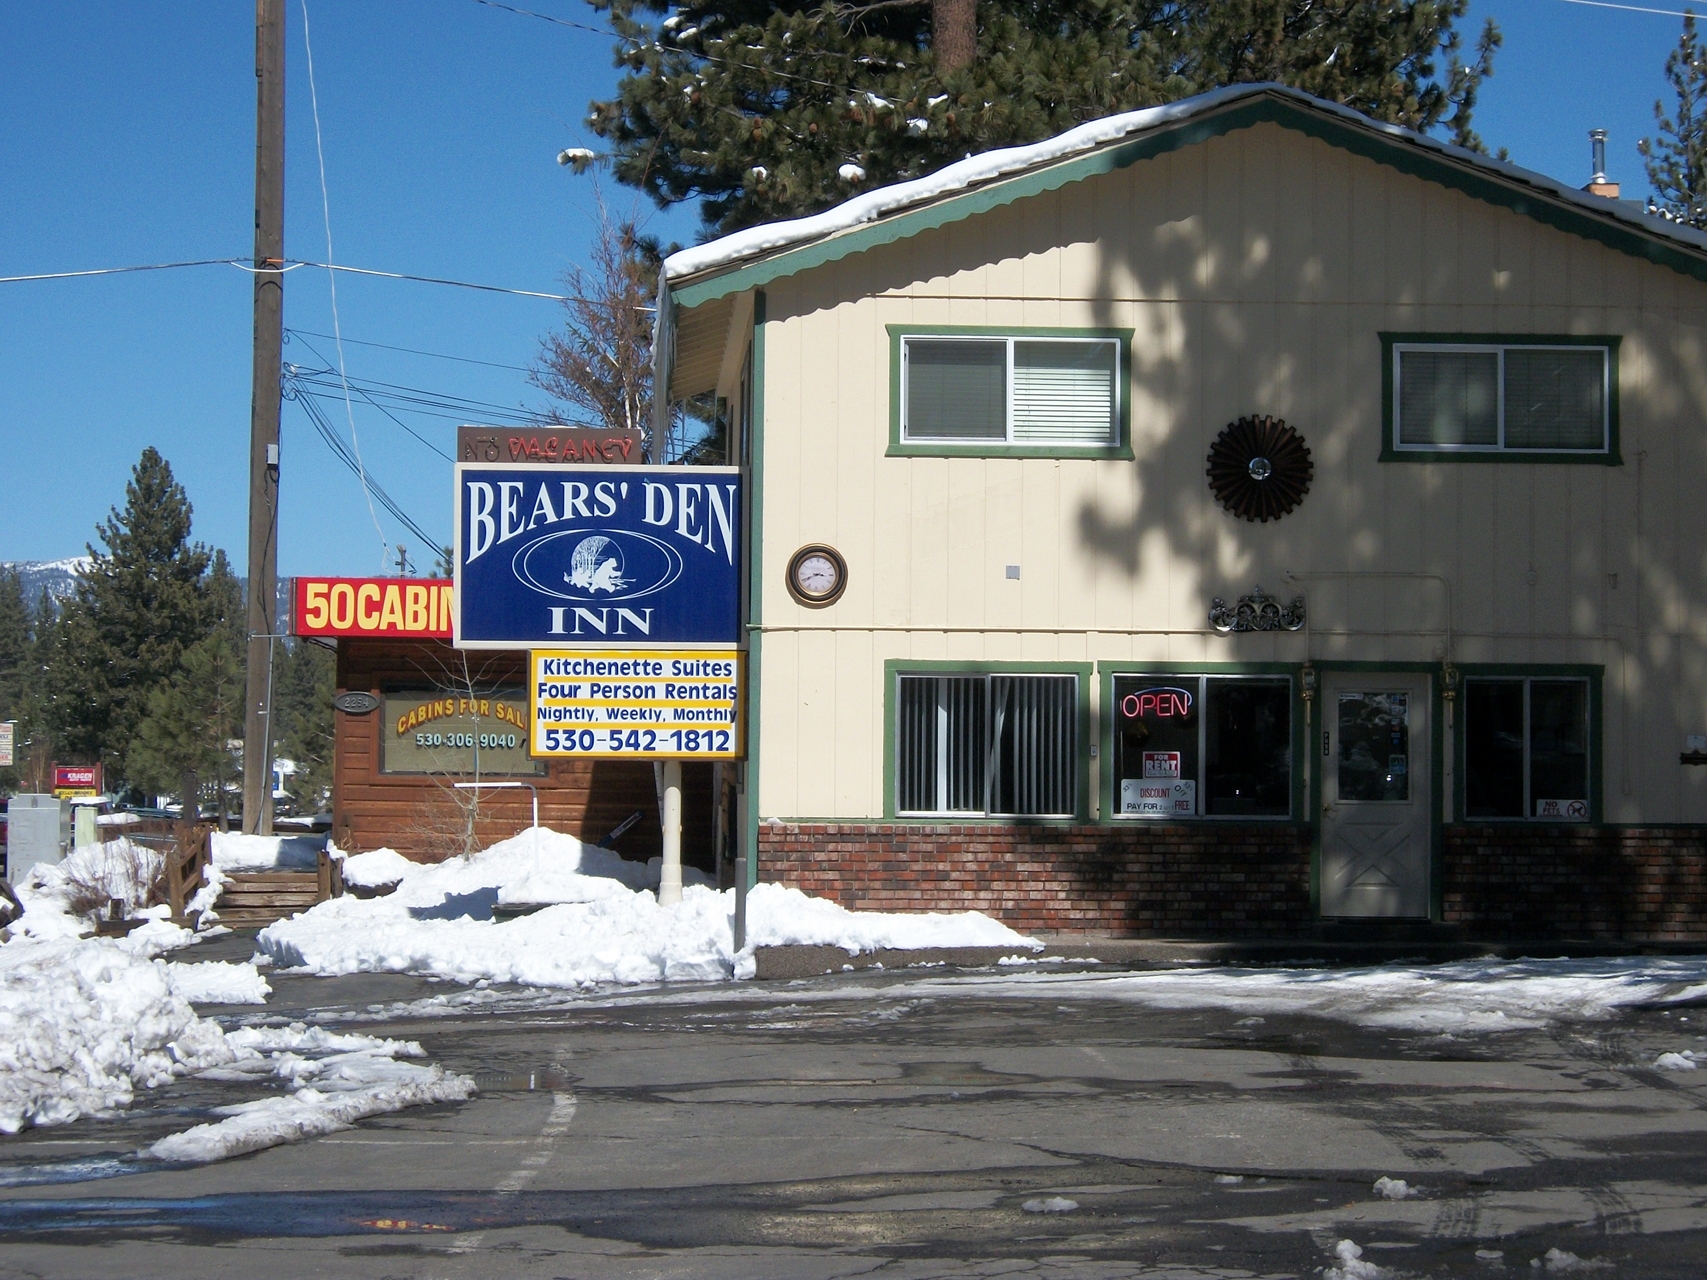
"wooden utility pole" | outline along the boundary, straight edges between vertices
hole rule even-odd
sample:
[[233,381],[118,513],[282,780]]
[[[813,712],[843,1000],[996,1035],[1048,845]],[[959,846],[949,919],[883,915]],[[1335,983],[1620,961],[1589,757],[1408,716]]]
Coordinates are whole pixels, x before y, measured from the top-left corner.
[[276,619],[277,515],[281,386],[284,163],[284,0],[256,0],[256,69],[257,85],[256,208],[254,261],[252,402],[250,456],[246,694],[244,736],[243,832],[272,835],[271,663]]

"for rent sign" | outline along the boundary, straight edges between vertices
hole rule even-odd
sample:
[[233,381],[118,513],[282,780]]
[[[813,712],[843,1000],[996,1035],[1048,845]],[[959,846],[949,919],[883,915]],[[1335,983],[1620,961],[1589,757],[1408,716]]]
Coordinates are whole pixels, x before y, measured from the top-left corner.
[[531,654],[529,704],[532,754],[541,757],[606,757],[732,759],[741,755],[742,655],[730,650],[648,650],[611,650],[535,651]]
[[743,488],[739,469],[720,467],[607,467],[572,478],[550,468],[487,466],[463,463],[456,466],[456,644],[461,648],[734,646],[739,639],[739,591]]
[[450,639],[453,616],[453,582],[444,579],[316,578],[298,577],[295,581],[294,633],[300,636],[382,636]]

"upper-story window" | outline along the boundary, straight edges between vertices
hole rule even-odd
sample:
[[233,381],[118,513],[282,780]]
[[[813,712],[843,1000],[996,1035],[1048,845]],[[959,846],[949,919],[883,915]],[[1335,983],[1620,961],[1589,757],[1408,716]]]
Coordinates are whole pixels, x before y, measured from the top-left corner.
[[1126,340],[1119,335],[1095,334],[976,331],[914,333],[893,331],[899,367],[896,444],[943,452],[1015,451],[1069,454],[1082,451],[1106,452],[1122,444],[1123,388]]
[[1389,356],[1388,456],[1430,456],[1612,459],[1616,449],[1616,339],[1555,339],[1436,338],[1429,335],[1384,335]]

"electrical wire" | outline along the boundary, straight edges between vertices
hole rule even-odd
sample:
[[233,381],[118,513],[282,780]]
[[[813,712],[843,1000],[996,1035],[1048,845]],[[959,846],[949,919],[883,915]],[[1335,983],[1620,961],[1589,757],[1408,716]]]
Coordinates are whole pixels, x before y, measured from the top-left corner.
[[311,107],[315,130],[326,239],[332,315],[340,380],[343,384],[345,409],[359,477],[373,524],[381,543],[380,572],[385,570],[389,546],[374,509],[373,495],[369,490],[351,403],[342,345],[336,289],[336,274],[331,271],[329,264],[335,258],[330,224],[328,187],[326,179],[321,125],[318,112],[317,91],[311,49],[307,0],[301,0],[306,61],[311,93]]
[[319,435],[338,459],[355,474],[366,477],[365,483],[381,505],[407,529],[437,555],[443,555],[443,549],[389,494],[377,480],[359,466],[349,447],[316,402],[319,398],[302,391],[288,371],[285,378],[286,397],[300,405]]
[[[344,343],[358,345],[458,362],[527,373],[534,372],[531,368],[458,356],[442,353],[344,337]],[[298,329],[286,329],[287,334],[332,339],[333,335]]]
[[1609,0],[1562,0],[1562,2],[1593,7],[1663,16],[1686,17],[1697,16],[1689,12],[1669,10],[1609,2]]
[[0,283],[13,283],[65,279],[164,270],[212,265],[236,265],[240,260],[228,258],[189,261],[31,274],[0,277]]

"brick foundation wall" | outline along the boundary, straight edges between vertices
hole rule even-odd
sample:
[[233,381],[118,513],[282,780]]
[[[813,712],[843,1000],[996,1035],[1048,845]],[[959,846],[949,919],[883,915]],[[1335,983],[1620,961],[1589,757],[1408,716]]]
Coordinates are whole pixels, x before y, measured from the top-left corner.
[[834,900],[847,907],[874,910],[980,910],[1023,932],[1063,932],[1135,937],[1294,937],[1309,934],[1313,925],[1309,896],[1311,833],[1297,825],[1103,826],[764,824],[759,829],[759,877]]
[[1476,938],[1545,938],[1669,942],[1707,941],[1707,828],[1542,827],[1491,825],[1446,828],[1443,863],[1443,919]]
[[[874,910],[980,910],[1023,932],[1083,933],[1130,937],[1279,938],[1309,936],[1318,926],[1308,901],[1312,832],[1297,825],[1088,826],[838,824],[765,824],[759,829],[759,876],[858,908]],[[1536,827],[1501,825],[1448,827],[1443,840],[1443,922],[1478,940],[1596,940],[1634,942],[1707,942],[1707,828]]]

